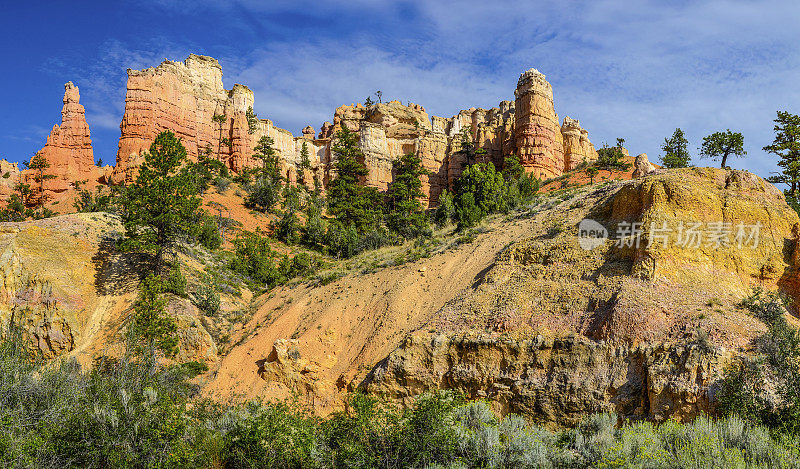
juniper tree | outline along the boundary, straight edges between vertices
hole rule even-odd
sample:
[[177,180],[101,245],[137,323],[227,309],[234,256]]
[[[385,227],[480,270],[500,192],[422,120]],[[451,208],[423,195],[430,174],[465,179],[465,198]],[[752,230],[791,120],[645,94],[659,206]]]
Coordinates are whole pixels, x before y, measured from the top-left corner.
[[721,158],[721,168],[725,168],[728,156],[744,156],[746,152],[743,147],[743,137],[741,133],[737,132],[733,132],[728,129],[724,132],[716,132],[708,136],[704,137],[700,152],[702,156],[714,159]]
[[144,156],[144,162],[139,167],[135,183],[125,188],[120,199],[121,215],[125,230],[125,237],[120,245],[127,250],[152,253],[156,256],[158,269],[162,269],[164,256],[169,253],[179,237],[193,231],[201,200],[197,195],[193,178],[186,165],[186,151],[180,140],[172,132],[164,131],[158,135]]

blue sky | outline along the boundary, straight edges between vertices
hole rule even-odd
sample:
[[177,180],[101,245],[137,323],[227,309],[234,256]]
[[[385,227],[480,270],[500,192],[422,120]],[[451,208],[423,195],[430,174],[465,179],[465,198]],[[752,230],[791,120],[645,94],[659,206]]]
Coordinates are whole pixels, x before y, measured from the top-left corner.
[[743,132],[748,156],[730,163],[763,175],[775,170],[774,159],[760,149],[772,141],[772,121],[778,108],[800,114],[800,1],[686,1],[674,0],[640,1],[606,0],[572,1],[411,1],[351,0],[344,2],[223,1],[142,0],[106,2],[73,1],[7,2],[0,20],[3,68],[0,77],[0,157],[19,162],[41,148],[52,125],[59,122],[64,82],[72,80],[80,89],[97,155],[106,163],[114,161],[124,105],[126,69],[155,66],[165,58],[182,61],[191,51],[221,60],[226,88],[241,82],[256,91],[256,112],[298,135],[304,125],[320,126],[339,105],[360,101],[379,88],[386,98],[421,103],[433,115],[450,116],[467,107],[494,107],[502,99],[511,99],[519,73],[533,66],[546,74],[553,86],[557,113],[579,119],[597,146],[623,136],[632,154],[645,152],[657,161],[661,143],[677,126],[685,129],[696,164],[715,164],[695,157],[703,135],[728,128]]

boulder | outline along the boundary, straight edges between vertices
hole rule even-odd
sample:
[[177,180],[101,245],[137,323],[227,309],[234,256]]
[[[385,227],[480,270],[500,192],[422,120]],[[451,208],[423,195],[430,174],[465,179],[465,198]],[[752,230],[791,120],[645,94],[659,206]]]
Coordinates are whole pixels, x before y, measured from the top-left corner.
[[634,163],[635,168],[632,177],[635,178],[639,178],[651,173],[656,170],[655,166],[649,162],[648,156],[643,153],[636,156]]

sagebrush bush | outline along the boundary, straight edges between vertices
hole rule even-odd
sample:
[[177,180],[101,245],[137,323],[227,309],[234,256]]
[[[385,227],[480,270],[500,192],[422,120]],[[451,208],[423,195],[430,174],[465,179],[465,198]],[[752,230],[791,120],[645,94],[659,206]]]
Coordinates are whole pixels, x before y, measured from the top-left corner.
[[648,422],[618,423],[615,414],[592,414],[574,429],[553,433],[512,414],[501,418],[484,402],[465,402],[461,395],[446,390],[422,395],[406,410],[359,393],[353,396],[345,409],[325,418],[316,417],[296,402],[268,403],[256,401],[230,406],[199,399],[189,379],[209,369],[201,362],[165,366],[151,350],[137,355],[98,359],[91,372],[84,372],[73,360],[61,360],[48,364],[36,360],[24,346],[18,330],[10,331],[0,343],[0,467],[45,468],[157,467],[174,468],[567,468],[751,468],[800,467],[800,456],[793,439],[784,444],[775,441],[767,429],[734,416],[716,420],[701,416],[689,425],[670,421],[657,425]]
[[755,341],[758,355],[754,357],[746,357],[730,368],[721,384],[718,395],[719,409],[725,415],[737,414],[751,421],[765,425],[774,432],[790,435],[796,437],[800,435],[800,370],[797,365],[800,361],[800,332],[786,321],[788,313],[784,299],[778,294],[756,289],[739,304],[765,323],[769,330]]

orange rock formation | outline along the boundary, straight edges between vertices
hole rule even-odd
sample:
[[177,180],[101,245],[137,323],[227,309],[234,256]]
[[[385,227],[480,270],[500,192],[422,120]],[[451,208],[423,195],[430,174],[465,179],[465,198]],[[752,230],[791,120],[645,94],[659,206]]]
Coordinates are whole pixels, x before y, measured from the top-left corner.
[[[89,127],[85,119],[85,109],[79,102],[80,98],[79,89],[71,81],[65,84],[61,125],[54,125],[44,147],[38,153],[44,157],[50,165],[47,173],[56,177],[44,181],[45,191],[57,193],[68,190],[74,181],[92,181],[96,179],[96,170]],[[26,173],[26,177],[30,179],[34,175]]]

